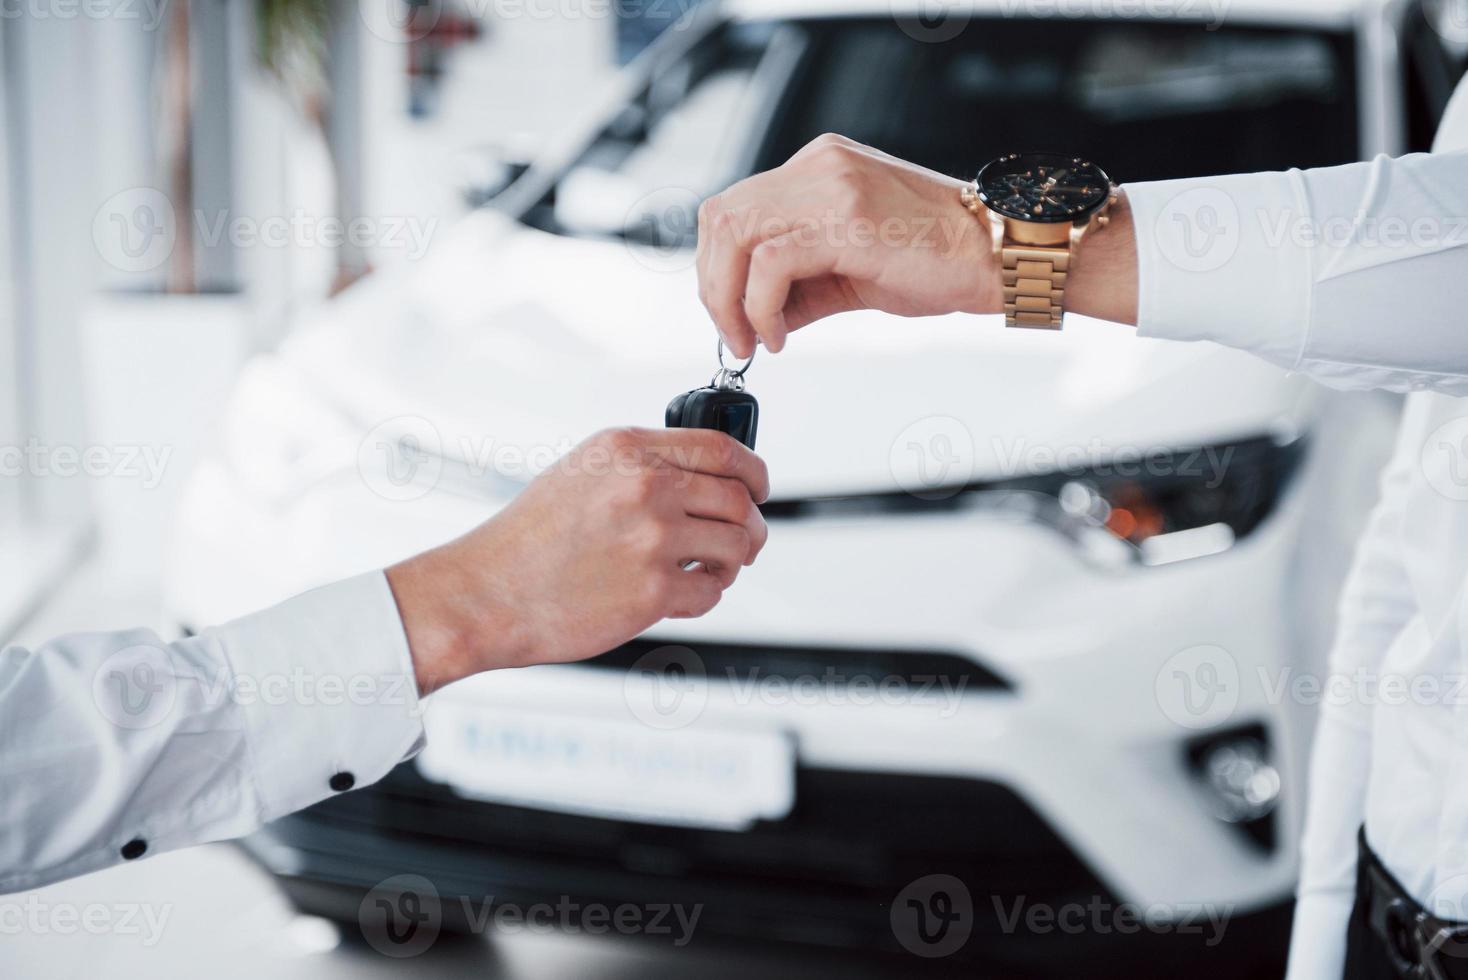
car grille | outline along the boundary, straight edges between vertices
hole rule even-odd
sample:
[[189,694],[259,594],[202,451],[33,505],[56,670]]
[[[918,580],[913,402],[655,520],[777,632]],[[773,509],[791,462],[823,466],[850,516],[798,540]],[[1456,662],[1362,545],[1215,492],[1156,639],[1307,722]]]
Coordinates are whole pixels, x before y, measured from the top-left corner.
[[992,907],[1023,897],[1027,902],[1081,902],[1112,894],[1034,809],[1007,787],[984,780],[799,768],[795,807],[787,817],[738,832],[657,826],[465,800],[404,764],[375,786],[338,796],[271,825],[267,835],[296,852],[293,875],[369,886],[384,875],[413,871],[431,876],[443,891],[490,893],[502,898],[567,893],[602,900],[636,900],[637,895],[705,904],[716,930],[843,944],[888,943],[887,906],[904,885],[929,874],[953,875],[966,882],[984,907],[975,931],[1000,932]]
[[685,647],[695,653],[702,665],[704,676],[711,679],[780,678],[792,682],[806,678],[823,679],[835,684],[874,683],[898,678],[915,689],[967,692],[971,691],[1014,691],[1013,682],[962,654],[908,649],[867,649],[809,646],[748,644],[716,642],[638,639],[576,666],[582,669],[625,672],[637,666],[640,660],[674,647]]

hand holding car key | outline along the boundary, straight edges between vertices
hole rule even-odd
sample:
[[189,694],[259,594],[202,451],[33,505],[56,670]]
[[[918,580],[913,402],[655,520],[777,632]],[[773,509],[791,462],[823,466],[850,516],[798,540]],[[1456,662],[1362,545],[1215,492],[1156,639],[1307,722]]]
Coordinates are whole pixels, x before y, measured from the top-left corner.
[[725,432],[751,450],[755,448],[759,409],[756,399],[744,390],[744,376],[754,360],[753,354],[737,371],[724,365],[724,346],[721,339],[718,346],[719,369],[708,386],[679,395],[668,406],[665,417],[667,428],[701,428]]
[[[708,386],[677,395],[670,403],[664,416],[667,428],[693,428],[710,429],[726,433],[753,451],[755,446],[759,410],[756,398],[744,391],[744,376],[754,359],[753,355],[736,371],[724,365],[724,346],[721,339],[718,345],[719,368]],[[698,561],[690,561],[682,566],[686,572],[701,567]]]

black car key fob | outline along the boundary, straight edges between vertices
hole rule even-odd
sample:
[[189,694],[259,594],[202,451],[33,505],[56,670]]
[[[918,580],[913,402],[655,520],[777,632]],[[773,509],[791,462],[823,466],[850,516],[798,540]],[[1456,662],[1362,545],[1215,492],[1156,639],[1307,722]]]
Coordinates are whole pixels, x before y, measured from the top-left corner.
[[751,449],[755,448],[759,411],[757,400],[749,393],[741,390],[705,387],[677,396],[669,405],[666,416],[666,425],[670,428],[693,428],[712,429],[724,432]]
[[709,386],[680,394],[671,401],[665,413],[665,425],[670,428],[694,428],[711,429],[724,432],[751,449],[755,448],[759,414],[758,401],[744,389],[744,376],[753,358],[737,371],[723,367],[723,346],[719,345],[720,369]]

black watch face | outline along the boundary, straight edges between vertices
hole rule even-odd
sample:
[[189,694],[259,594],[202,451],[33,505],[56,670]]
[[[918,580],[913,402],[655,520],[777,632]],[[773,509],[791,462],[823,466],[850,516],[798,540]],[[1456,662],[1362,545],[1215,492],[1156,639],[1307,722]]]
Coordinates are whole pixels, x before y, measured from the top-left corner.
[[1105,204],[1111,192],[1110,179],[1102,169],[1084,158],[1048,153],[1018,153],[1002,157],[985,166],[978,176],[979,199],[989,208],[1006,217],[1029,222],[1050,223],[1068,222],[1086,218]]

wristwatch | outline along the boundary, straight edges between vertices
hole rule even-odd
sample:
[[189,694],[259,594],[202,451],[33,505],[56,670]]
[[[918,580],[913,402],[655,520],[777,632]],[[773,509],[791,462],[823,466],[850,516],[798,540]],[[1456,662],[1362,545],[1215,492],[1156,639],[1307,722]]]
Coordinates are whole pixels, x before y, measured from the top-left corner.
[[1108,224],[1108,213],[1117,200],[1118,189],[1102,169],[1084,158],[1052,153],[1012,153],[988,163],[962,192],[962,203],[977,217],[990,223],[995,253],[1002,261],[1006,326],[1058,330],[1062,328],[1067,279],[1084,239],[1092,229]]

